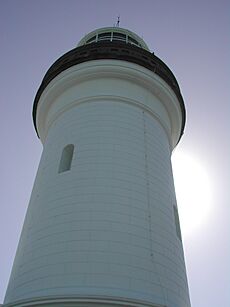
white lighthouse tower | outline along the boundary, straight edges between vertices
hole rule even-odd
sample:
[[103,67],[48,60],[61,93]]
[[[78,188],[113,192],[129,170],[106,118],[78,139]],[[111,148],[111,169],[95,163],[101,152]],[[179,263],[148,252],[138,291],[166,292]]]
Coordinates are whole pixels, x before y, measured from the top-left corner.
[[88,34],[80,42],[78,47],[66,53],[53,64],[46,74],[38,91],[34,103],[33,115],[35,128],[44,148],[31,197],[10,279],[3,307],[100,307],[117,307],[121,306],[142,307],[190,307],[189,296],[171,164],[171,153],[183,133],[185,121],[185,111],[183,99],[175,77],[166,65],[150,51],[144,41],[134,33],[118,27],[99,29]]

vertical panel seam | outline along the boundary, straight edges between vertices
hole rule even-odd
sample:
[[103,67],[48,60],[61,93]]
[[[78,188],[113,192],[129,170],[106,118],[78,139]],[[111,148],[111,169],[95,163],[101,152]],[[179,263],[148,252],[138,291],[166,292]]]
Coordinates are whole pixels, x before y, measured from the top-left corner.
[[167,294],[162,282],[160,275],[157,268],[154,256],[153,248],[152,233],[152,216],[151,212],[150,193],[150,186],[148,162],[148,150],[147,139],[147,135],[146,118],[145,111],[142,111],[143,118],[143,122],[144,142],[144,154],[145,164],[144,162],[145,168],[146,187],[147,201],[148,223],[149,234],[150,250],[150,258],[152,263],[155,267],[155,268],[157,275],[158,280],[162,290],[164,300],[166,305],[167,305]]

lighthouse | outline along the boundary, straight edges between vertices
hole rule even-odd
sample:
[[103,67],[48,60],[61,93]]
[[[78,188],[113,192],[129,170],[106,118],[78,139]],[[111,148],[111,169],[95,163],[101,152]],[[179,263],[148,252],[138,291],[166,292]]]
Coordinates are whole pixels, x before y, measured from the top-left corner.
[[77,47],[60,57],[48,70],[37,92],[33,107],[33,118],[36,132],[43,145],[43,151],[21,235],[10,278],[3,307],[24,307],[28,306],[45,307],[125,307],[189,307],[190,303],[178,213],[171,164],[171,154],[183,134],[185,123],[185,108],[178,84],[173,74],[163,61],[151,52],[145,42],[137,35],[129,30],[118,27],[99,28],[83,37]]

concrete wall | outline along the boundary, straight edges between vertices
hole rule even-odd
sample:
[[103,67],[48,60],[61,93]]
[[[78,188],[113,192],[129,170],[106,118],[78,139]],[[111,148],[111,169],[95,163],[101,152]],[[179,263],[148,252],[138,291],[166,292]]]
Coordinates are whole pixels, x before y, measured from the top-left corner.
[[[173,207],[176,203],[170,158],[172,149],[178,141],[181,121],[178,102],[170,89],[152,73],[146,69],[130,63],[111,60],[82,63],[64,72],[51,82],[42,96],[39,104],[37,122],[41,139],[44,144],[44,150],[42,156],[6,296],[5,303],[22,302],[11,306],[25,306],[26,301],[35,301],[38,306],[49,306],[49,299],[56,299],[54,306],[67,306],[70,298],[74,300],[74,306],[83,306],[80,298],[84,297],[86,306],[95,306],[99,297],[105,306],[157,306],[180,307],[190,306],[183,254],[182,243],[177,234]],[[73,158],[70,171],[58,173],[59,165],[63,149],[68,144],[74,144]],[[60,303],[59,298],[66,298]]]

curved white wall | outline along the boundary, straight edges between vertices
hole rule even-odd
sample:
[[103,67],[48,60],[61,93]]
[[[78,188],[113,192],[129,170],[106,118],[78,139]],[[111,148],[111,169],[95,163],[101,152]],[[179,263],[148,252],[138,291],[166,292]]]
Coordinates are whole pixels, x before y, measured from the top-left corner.
[[[177,235],[173,207],[176,203],[171,166],[171,150],[179,140],[181,121],[179,103],[168,86],[151,72],[137,65],[120,61],[110,60],[83,63],[63,72],[50,83],[41,97],[38,108],[37,125],[44,148],[14,265],[5,301],[6,306],[26,306],[24,302],[36,302],[37,306],[49,306],[49,300],[53,299],[57,306],[66,306],[67,302],[73,302],[73,306],[99,306],[103,303],[107,306],[151,306],[190,307],[182,245]],[[63,148],[70,143],[74,145],[73,160],[69,171],[58,173],[59,165]],[[21,303],[11,305],[15,300]]]

